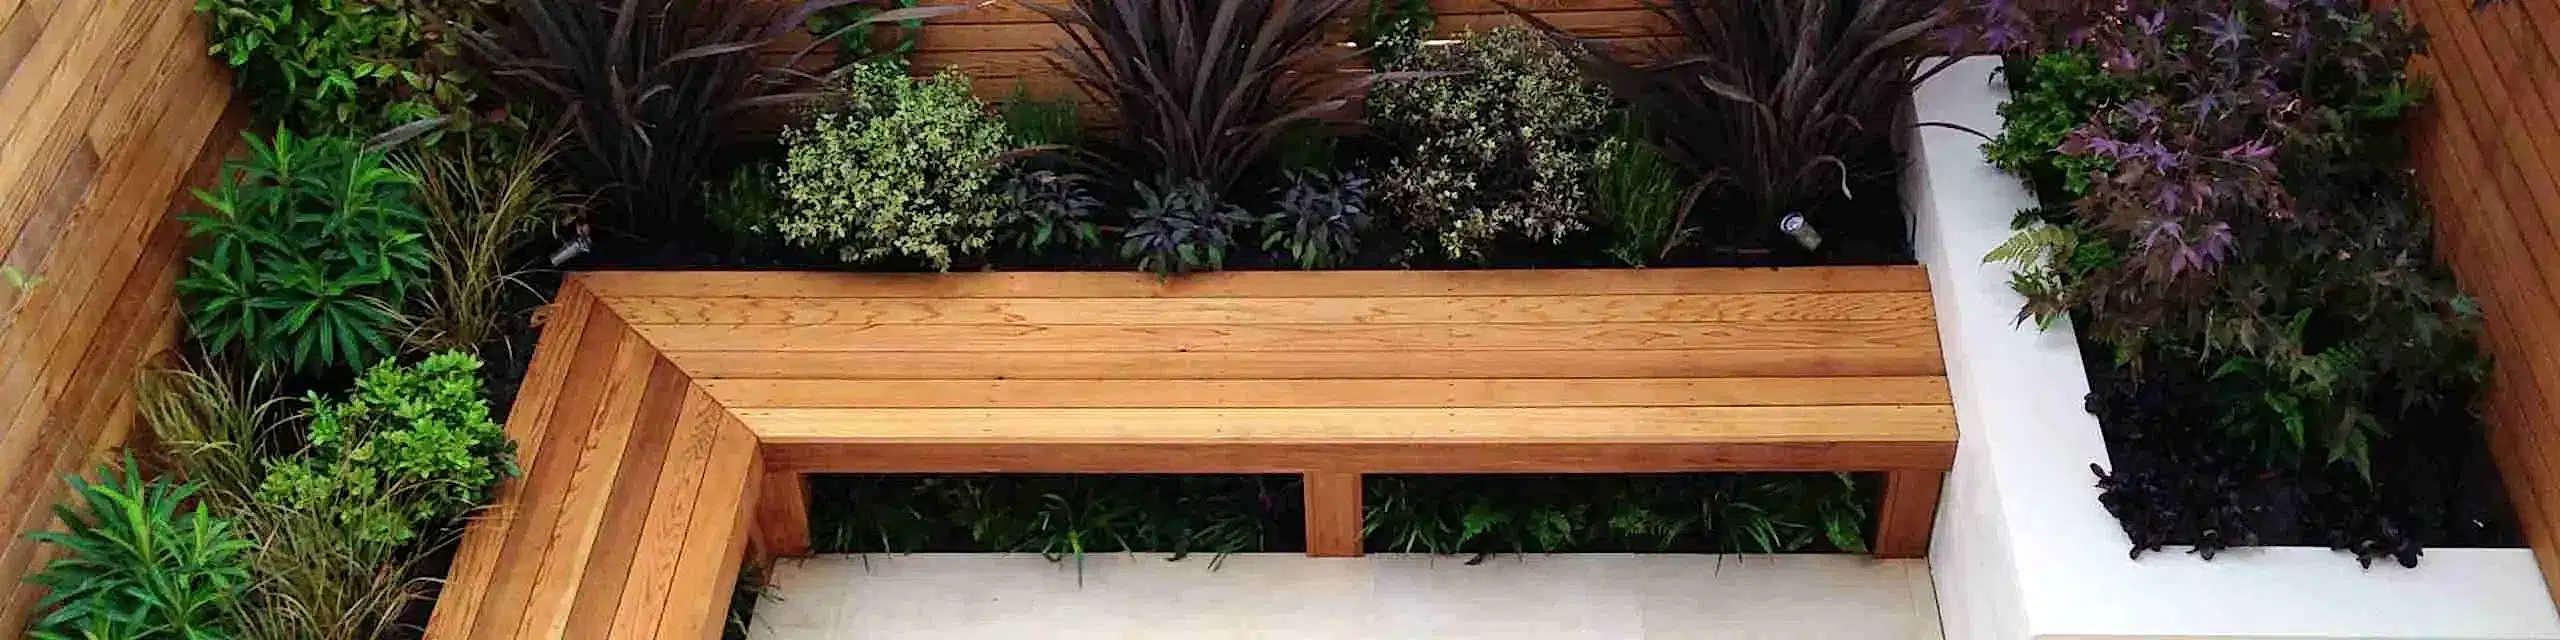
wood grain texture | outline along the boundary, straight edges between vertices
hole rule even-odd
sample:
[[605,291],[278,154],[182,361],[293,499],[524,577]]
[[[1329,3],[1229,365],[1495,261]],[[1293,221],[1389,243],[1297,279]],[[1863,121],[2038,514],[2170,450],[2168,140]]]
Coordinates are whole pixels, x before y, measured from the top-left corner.
[[557,297],[507,431],[518,442],[523,476],[502,484],[494,507],[470,523],[426,631],[429,638],[670,637],[700,637],[706,628],[716,635],[744,547],[745,524],[753,518],[757,445],[754,435],[587,292],[579,278],[571,277]]
[[1362,474],[1354,472],[1321,471],[1304,473],[1303,484],[1307,554],[1316,557],[1357,557],[1363,552],[1362,537],[1364,515]]
[[1368,443],[1424,447],[1443,442],[1677,444],[1735,444],[1805,442],[1942,442],[1955,436],[1951,405],[1878,405],[1864,406],[1425,408],[1348,409],[1324,407],[1249,409],[1114,408],[1110,409],[738,409],[734,414],[766,444],[1126,444],[1134,446],[1195,443],[1278,444]]
[[0,1],[0,264],[39,280],[29,289],[0,285],[0,529],[0,581],[0,635],[19,636],[44,591],[19,580],[54,557],[53,549],[26,539],[26,533],[56,527],[51,507],[66,496],[62,476],[89,473],[99,464],[120,458],[119,448],[137,427],[130,390],[137,369],[159,356],[176,338],[177,304],[170,285],[183,265],[184,236],[172,213],[194,206],[188,188],[209,185],[245,120],[245,111],[233,107],[229,74],[205,55],[206,37],[190,3],[158,0]]
[[2412,163],[2434,210],[2439,251],[2469,292],[2480,297],[2488,325],[2483,347],[2496,359],[2484,406],[2493,452],[2525,536],[2539,560],[2555,599],[2560,599],[2560,419],[2560,339],[2560,236],[2560,143],[2560,7],[2547,2],[2510,2],[2475,10],[2467,0],[2390,0],[2430,33],[2429,53],[2413,63],[2418,73],[2434,78],[2431,101],[2411,122]]
[[[566,283],[509,431],[522,442],[526,476],[502,487],[497,515],[472,522],[430,637],[694,637],[715,633],[729,583],[751,544],[761,556],[805,555],[810,550],[808,476],[817,473],[1305,473],[1311,553],[1359,554],[1361,475],[1371,473],[1612,473],[1734,471],[1880,471],[1934,478],[1952,463],[1955,427],[1924,274],[1914,267],[1856,269],[1230,273],[1171,279],[1112,273],[856,274],[697,272],[575,274]],[[1936,504],[1905,483],[1883,510],[1903,526],[1928,520]]]
[[1883,493],[1877,516],[1877,531],[1872,535],[1873,552],[1881,558],[1917,558],[1926,556],[1945,477],[1945,470],[1907,469],[1886,472]]
[[1318,406],[1349,408],[1475,406],[1480,407],[1638,407],[1943,404],[1950,402],[1944,377],[1914,376],[1839,378],[1439,379],[1389,380],[1207,380],[1187,379],[1111,380],[938,380],[748,379],[705,380],[698,384],[735,409],[794,408],[1094,408],[1127,407],[1182,408],[1276,408]]

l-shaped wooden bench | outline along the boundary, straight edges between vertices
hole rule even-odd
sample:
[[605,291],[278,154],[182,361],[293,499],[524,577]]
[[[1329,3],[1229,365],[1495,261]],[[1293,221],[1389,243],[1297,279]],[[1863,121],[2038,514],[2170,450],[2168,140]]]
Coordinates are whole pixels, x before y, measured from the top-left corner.
[[502,486],[496,509],[471,524],[427,634],[433,638],[716,637],[741,562],[809,553],[807,475],[819,473],[1303,473],[1311,555],[1359,554],[1363,473],[1616,473],[1714,471],[1882,471],[1887,479],[1873,549],[1885,557],[1922,556],[1956,435],[1925,275],[1916,267],[1685,270],[1225,273],[1169,279],[1118,273],[827,274],[790,272],[584,273],[564,284],[509,424],[526,475]]

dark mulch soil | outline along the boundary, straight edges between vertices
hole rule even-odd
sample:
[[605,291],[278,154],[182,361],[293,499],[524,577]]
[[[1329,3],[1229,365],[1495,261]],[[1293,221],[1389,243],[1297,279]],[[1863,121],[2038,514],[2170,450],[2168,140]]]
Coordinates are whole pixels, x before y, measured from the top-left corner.
[[[2491,461],[2481,420],[2475,415],[2412,412],[2389,421],[2396,431],[2372,445],[2372,477],[2370,483],[2349,464],[2314,459],[2291,465],[2278,464],[2246,450],[2218,424],[2221,407],[2250,392],[2214,380],[2196,363],[2153,360],[2138,368],[2117,364],[2111,348],[2082,340],[2082,354],[2092,390],[2086,406],[2100,421],[2110,460],[2091,464],[2099,476],[2100,499],[2130,535],[2134,556],[2169,545],[2188,545],[2208,559],[2223,548],[2253,546],[2316,546],[2352,553],[2367,566],[2384,557],[2413,568],[2426,547],[2523,547],[2515,519]],[[2369,406],[2401,406],[2395,397],[2380,397]]]

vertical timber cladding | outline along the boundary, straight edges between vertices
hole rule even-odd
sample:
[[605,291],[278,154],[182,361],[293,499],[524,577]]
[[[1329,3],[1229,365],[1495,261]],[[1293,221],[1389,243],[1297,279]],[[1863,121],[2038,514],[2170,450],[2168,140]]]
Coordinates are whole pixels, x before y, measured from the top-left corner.
[[2487,317],[2485,345],[2496,361],[2485,407],[2497,463],[2515,503],[2523,531],[2540,561],[2547,583],[2560,590],[2560,420],[2560,305],[2554,283],[2560,283],[2560,4],[2543,0],[2510,0],[2474,11],[2473,0],[2378,0],[2405,10],[2430,33],[2430,52],[2413,66],[2416,72],[2432,79],[2431,103],[2412,123],[2413,163],[2434,211],[2439,256],[2451,264],[2465,289],[2482,300]]
[[188,0],[0,0],[0,264],[37,281],[28,288],[0,284],[0,529],[0,599],[0,635],[19,636],[42,592],[20,580],[48,560],[52,551],[25,539],[25,533],[55,526],[50,506],[67,495],[61,478],[112,459],[136,423],[129,389],[137,365],[169,346],[177,337],[173,281],[182,262],[183,235],[172,211],[193,202],[187,187],[208,182],[244,119],[231,105],[231,76],[206,55],[206,35]]

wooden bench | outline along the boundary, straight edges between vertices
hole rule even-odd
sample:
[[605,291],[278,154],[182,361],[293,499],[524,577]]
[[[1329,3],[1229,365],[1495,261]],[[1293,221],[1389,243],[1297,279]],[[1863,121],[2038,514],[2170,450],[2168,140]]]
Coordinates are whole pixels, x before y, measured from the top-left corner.
[[1882,557],[1922,556],[1956,435],[1925,276],[1916,266],[1794,269],[1404,272],[1376,271],[1221,273],[1171,279],[1124,273],[845,274],[712,272],[578,274],[565,286],[508,429],[522,445],[526,477],[507,484],[492,515],[471,525],[430,637],[629,637],[615,631],[651,629],[675,638],[716,629],[751,529],[755,558],[809,553],[807,476],[825,473],[1279,473],[1305,475],[1309,553],[1328,557],[1360,553],[1361,476],[1385,473],[1615,473],[1725,471],[1882,471],[1887,480],[1873,548]]

